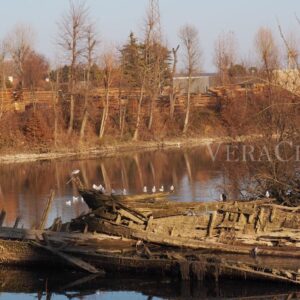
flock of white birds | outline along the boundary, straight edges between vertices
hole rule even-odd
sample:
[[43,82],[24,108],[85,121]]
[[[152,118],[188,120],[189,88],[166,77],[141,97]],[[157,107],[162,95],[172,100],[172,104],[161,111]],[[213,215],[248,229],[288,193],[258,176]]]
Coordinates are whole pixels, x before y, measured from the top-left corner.
[[[73,196],[72,200],[69,200],[64,203],[68,206],[71,206],[79,202],[84,202],[84,200],[82,197],[78,196]],[[95,191],[98,191],[104,194],[106,191],[105,187],[100,184],[99,185],[93,184],[92,187]],[[81,171],[77,169],[71,172],[71,178],[74,176],[78,175],[80,172]],[[164,192],[165,190],[164,186],[162,184],[160,188],[158,188],[158,192]],[[153,186],[151,190],[152,193],[156,193],[157,191],[156,186]],[[143,189],[143,193],[148,193],[148,189],[147,186],[144,186]],[[121,193],[123,195],[127,195],[127,190],[124,188]],[[171,185],[170,188],[170,192],[174,192],[175,189],[173,185]],[[116,194],[116,191],[113,189],[111,189],[111,194]]]

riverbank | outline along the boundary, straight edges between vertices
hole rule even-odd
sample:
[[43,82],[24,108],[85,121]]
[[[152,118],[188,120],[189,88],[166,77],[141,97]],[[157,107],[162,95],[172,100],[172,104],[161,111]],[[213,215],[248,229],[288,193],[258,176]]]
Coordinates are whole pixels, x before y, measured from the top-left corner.
[[121,142],[110,145],[103,145],[98,147],[94,147],[75,150],[66,148],[47,152],[40,153],[32,152],[33,153],[25,152],[0,155],[0,164],[16,163],[29,162],[43,160],[48,160],[64,158],[79,158],[102,157],[109,157],[129,153],[133,151],[148,151],[160,149],[171,149],[192,147],[214,143],[217,143],[228,139],[229,138],[211,137],[194,138],[181,138],[159,141],[147,141],[125,142]]

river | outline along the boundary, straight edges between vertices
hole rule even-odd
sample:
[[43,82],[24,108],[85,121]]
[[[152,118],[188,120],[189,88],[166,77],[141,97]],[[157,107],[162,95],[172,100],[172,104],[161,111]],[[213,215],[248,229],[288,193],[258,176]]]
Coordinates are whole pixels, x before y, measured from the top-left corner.
[[[229,179],[224,170],[221,162],[213,162],[206,146],[187,149],[161,150],[120,155],[115,157],[85,159],[85,160],[67,159],[13,164],[5,164],[0,166],[0,209],[4,209],[7,213],[4,225],[12,226],[19,215],[21,217],[20,226],[31,228],[38,226],[51,189],[55,189],[55,196],[47,222],[49,227],[56,217],[61,217],[63,221],[67,221],[88,210],[87,206],[78,195],[75,187],[69,182],[70,174],[73,170],[79,169],[81,178],[84,184],[90,187],[94,184],[103,184],[107,190],[113,189],[118,192],[124,189],[129,193],[141,193],[145,185],[151,190],[154,185],[157,189],[162,186],[167,189],[174,184],[175,190],[171,197],[172,201],[206,201],[219,199],[220,193],[224,192],[224,184],[230,185]],[[236,289],[236,282],[229,281],[218,284],[212,283],[187,283],[151,278],[115,278],[97,279],[80,284],[82,277],[75,273],[57,274],[57,272],[41,270],[12,270],[0,269],[0,299],[154,299],[172,298],[181,299],[191,298],[228,299],[250,296],[265,298],[265,295],[288,295],[294,292],[295,288],[279,285],[267,285],[256,283],[238,283],[240,288]],[[239,197],[234,192],[230,197]]]

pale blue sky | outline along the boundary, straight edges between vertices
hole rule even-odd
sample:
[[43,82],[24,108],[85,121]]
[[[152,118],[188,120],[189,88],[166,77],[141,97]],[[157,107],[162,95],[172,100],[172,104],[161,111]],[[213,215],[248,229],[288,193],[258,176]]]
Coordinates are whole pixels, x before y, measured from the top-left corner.
[[[239,42],[239,52],[242,57],[246,57],[250,54],[253,58],[252,48],[254,36],[259,26],[268,26],[277,31],[277,17],[280,21],[285,32],[293,31],[297,33],[300,40],[300,26],[295,19],[295,14],[300,15],[300,0],[170,0],[160,0],[161,13],[163,29],[170,47],[176,46],[179,42],[177,34],[179,27],[187,22],[195,25],[199,31],[203,57],[203,68],[207,71],[213,70],[212,55],[215,40],[220,32],[230,30],[234,31]],[[57,23],[68,6],[68,0],[0,0],[2,3],[0,11],[0,38],[4,37],[6,32],[10,30],[16,23],[29,23],[36,32],[36,48],[51,59],[55,56],[55,38],[57,31]],[[131,30],[140,35],[143,17],[147,6],[148,0],[87,0],[88,7],[90,6],[91,14],[96,21],[102,38],[106,43],[111,42],[118,45],[122,44],[127,38]]]

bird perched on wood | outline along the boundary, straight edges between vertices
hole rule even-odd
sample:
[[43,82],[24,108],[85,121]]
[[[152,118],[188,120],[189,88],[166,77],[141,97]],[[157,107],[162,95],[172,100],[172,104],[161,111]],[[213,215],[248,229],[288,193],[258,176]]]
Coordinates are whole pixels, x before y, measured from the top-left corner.
[[145,193],[147,193],[147,186],[144,186],[143,191]]
[[171,185],[170,190],[172,192],[174,192],[174,187],[175,186]]
[[71,206],[72,204],[71,200],[67,201],[64,203],[68,206]]
[[270,192],[267,190],[265,194],[266,198],[270,198],[271,196]]
[[76,197],[74,195],[72,199],[74,203],[78,202],[79,198],[80,197]]
[[227,201],[227,197],[226,194],[222,193],[221,195],[220,193],[220,201],[225,202]]
[[71,174],[72,176],[77,175],[80,173],[80,170],[78,169],[74,170],[71,172]]
[[162,185],[159,190],[160,192],[164,192],[164,186]]
[[124,188],[122,192],[123,195],[127,195],[127,192],[125,188]]
[[93,184],[92,188],[97,191],[104,192],[104,188],[101,184],[98,186],[95,184]]
[[155,193],[156,192],[156,188],[157,187],[153,186],[152,191],[152,193]]

